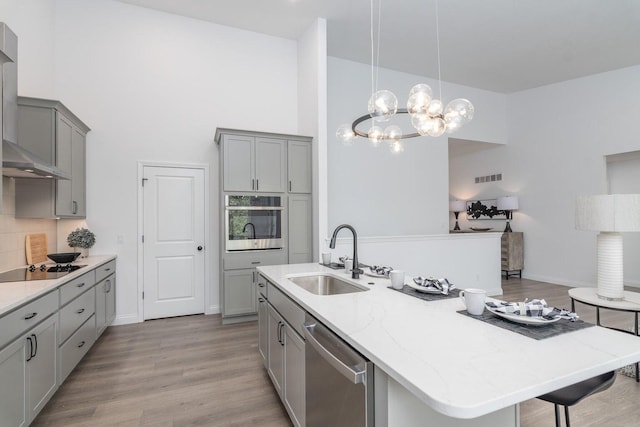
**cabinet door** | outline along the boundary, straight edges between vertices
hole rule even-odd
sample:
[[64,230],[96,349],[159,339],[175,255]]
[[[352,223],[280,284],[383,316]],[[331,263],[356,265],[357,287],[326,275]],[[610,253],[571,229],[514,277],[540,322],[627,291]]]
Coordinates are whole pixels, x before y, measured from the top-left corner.
[[305,426],[305,342],[288,325],[284,327],[284,365],[285,369],[284,378],[284,403],[292,419],[295,426]]
[[277,392],[282,397],[284,381],[284,346],[283,333],[282,329],[285,325],[280,315],[269,305],[267,305],[268,319],[268,356],[267,360],[268,364],[268,373]]
[[255,174],[256,182],[255,191],[264,192],[285,192],[286,158],[286,141],[277,139],[267,138],[255,138]]
[[26,387],[27,381],[26,372],[27,347],[25,339],[22,338],[15,341],[4,349],[0,351],[0,415],[0,424],[4,426],[23,426],[28,425],[26,399]]
[[[57,112],[56,129],[56,166],[70,175],[72,175],[72,155],[73,125],[68,119],[61,114]],[[72,180],[57,180],[56,199],[56,214],[59,216],[73,216],[72,189]]]
[[95,305],[96,327],[96,338],[100,336],[106,327],[107,322],[106,317],[106,304],[107,278],[96,285],[95,298]]
[[105,294],[105,307],[106,305],[105,327],[111,325],[115,319],[116,309],[116,287],[115,274],[113,276],[107,279],[107,284],[108,288]]
[[71,175],[72,173],[71,187],[71,208],[73,216],[86,217],[86,188],[85,190],[86,174],[85,168],[86,162],[86,143],[84,134],[74,127],[72,132]]
[[269,325],[267,305],[266,299],[258,293],[258,319],[259,341],[259,351],[263,360],[264,368],[268,368],[267,358],[268,356]]
[[312,146],[310,142],[304,141],[290,141],[288,143],[288,191],[291,193],[312,193]]
[[29,420],[33,420],[35,417],[45,405],[58,388],[57,375],[57,332],[58,326],[57,319],[57,315],[54,315],[32,330],[30,336],[32,339],[31,343],[33,356],[27,361],[28,383],[28,402]]
[[255,155],[254,148],[254,138],[241,136],[229,135],[224,135],[222,143],[223,169],[223,187],[224,191],[253,191],[255,183],[254,171],[255,165],[254,159]]
[[255,269],[245,269],[243,270],[226,271],[224,274],[223,293],[224,297],[223,306],[223,316],[245,315],[250,314],[256,314],[257,310],[256,303],[256,293],[254,279]]
[[312,262],[312,202],[311,195],[295,195],[291,194],[288,199],[288,242],[289,264]]

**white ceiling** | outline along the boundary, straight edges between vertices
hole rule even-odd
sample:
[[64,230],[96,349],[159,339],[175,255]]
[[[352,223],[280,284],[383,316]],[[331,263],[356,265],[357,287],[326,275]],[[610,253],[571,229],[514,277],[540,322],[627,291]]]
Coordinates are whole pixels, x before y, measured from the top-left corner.
[[[509,93],[630,66],[640,64],[640,0],[439,0],[441,67],[442,80],[498,92]],[[328,30],[328,55],[366,63],[371,62],[370,25],[370,0],[119,0],[127,3],[285,38],[297,39],[317,17],[326,18]],[[380,55],[379,66],[420,75],[437,78],[435,14],[435,0],[382,0]]]

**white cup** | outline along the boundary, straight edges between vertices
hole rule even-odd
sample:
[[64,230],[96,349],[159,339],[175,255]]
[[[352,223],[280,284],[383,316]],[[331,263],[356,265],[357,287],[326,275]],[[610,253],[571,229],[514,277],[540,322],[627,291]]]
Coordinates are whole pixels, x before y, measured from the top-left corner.
[[403,288],[404,284],[405,272],[401,270],[392,270],[389,274],[389,279],[390,277],[392,287],[399,290]]
[[331,253],[322,253],[322,263],[325,265],[329,265],[331,262]]
[[485,306],[486,290],[474,288],[470,288],[459,291],[459,296],[465,305],[468,313],[474,315],[479,315],[483,313]]
[[345,270],[346,273],[350,273],[352,271],[353,267],[353,260],[349,259],[344,260]]

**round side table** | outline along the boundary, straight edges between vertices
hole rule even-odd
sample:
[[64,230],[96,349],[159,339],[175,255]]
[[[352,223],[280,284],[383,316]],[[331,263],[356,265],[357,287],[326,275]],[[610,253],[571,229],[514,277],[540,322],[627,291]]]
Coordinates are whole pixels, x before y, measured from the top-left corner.
[[[634,313],[635,324],[633,332],[618,328],[604,326],[604,327],[635,335],[640,337],[639,328],[640,296],[640,292],[636,292],[624,291],[623,300],[619,301],[612,301],[601,298],[597,295],[597,288],[573,288],[568,291],[571,301],[571,310],[575,313],[575,301],[591,306],[596,308],[596,324],[601,327],[600,314],[601,308],[617,311]],[[640,382],[639,362],[635,362],[635,372],[636,382]]]

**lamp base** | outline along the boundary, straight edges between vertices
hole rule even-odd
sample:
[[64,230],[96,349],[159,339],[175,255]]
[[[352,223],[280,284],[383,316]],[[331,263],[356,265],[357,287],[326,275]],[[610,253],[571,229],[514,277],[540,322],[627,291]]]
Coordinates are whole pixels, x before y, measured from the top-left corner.
[[600,298],[615,301],[623,300],[624,295],[623,272],[623,239],[621,234],[617,232],[600,232],[597,237],[597,294]]
[[504,230],[504,232],[512,232],[512,229],[511,229],[509,220],[506,221],[506,226]]

